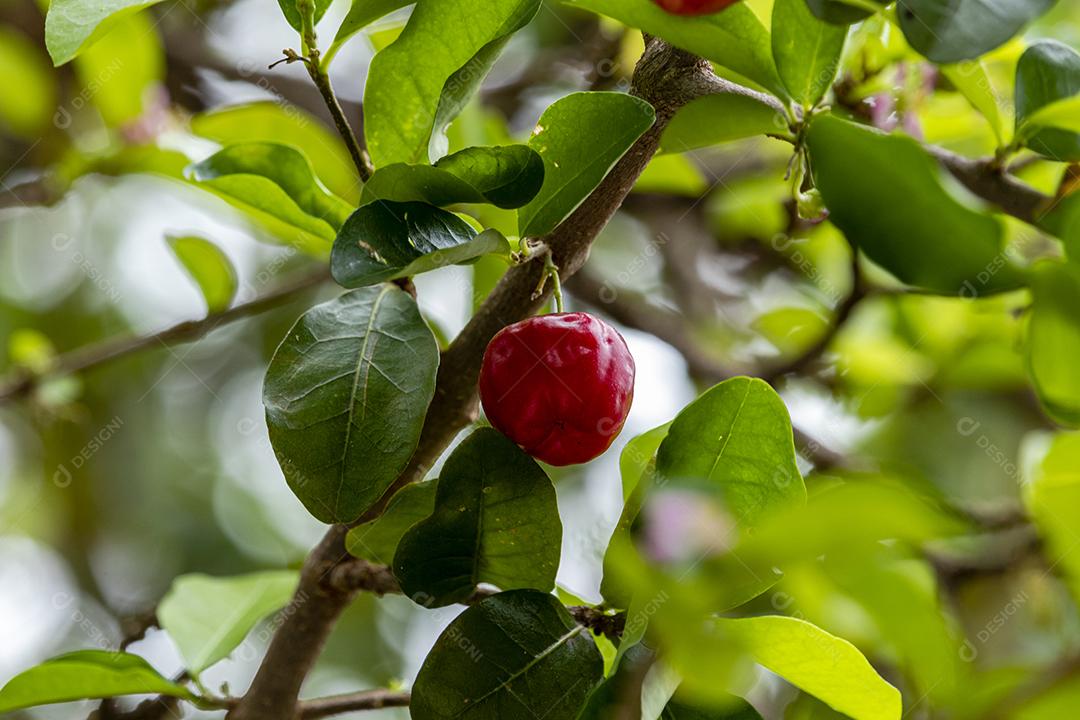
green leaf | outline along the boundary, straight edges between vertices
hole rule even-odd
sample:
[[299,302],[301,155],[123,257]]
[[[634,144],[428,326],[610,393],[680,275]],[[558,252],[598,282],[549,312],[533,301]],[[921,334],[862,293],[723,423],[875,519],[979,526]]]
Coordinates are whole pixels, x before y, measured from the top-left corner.
[[865,19],[878,12],[873,3],[882,6],[889,5],[888,0],[806,0],[807,5],[813,15],[819,19],[832,24],[843,25],[850,25]]
[[167,236],[167,242],[179,261],[198,286],[207,304],[208,312],[212,314],[220,312],[228,308],[235,296],[238,285],[237,275],[229,258],[213,243],[200,237],[192,236],[177,237]]
[[984,64],[980,59],[952,65],[944,65],[939,68],[945,76],[968,101],[989,123],[1000,148],[1006,146],[1010,139],[1007,135],[1001,109],[1004,101],[997,93]]
[[479,428],[454,450],[447,461],[438,481],[434,514],[411,528],[403,537],[395,553],[393,568],[405,594],[425,607],[439,607],[466,600],[480,583],[487,583],[504,590],[527,588],[546,591],[553,589],[560,558],[562,530],[554,487],[540,466],[505,436],[491,428]]
[[670,431],[671,423],[669,422],[638,435],[627,443],[620,455],[619,463],[624,502],[628,499],[638,486],[644,475],[654,461],[657,450]]
[[[306,157],[294,147],[275,143],[259,142],[247,142],[229,146],[189,168],[189,172],[195,181],[217,187],[216,182],[224,178],[255,176],[267,179],[279,187],[297,207],[313,219],[334,228],[340,228],[353,210],[348,203],[329,192],[315,176],[312,168]],[[240,200],[250,201],[245,197]]]
[[353,204],[359,200],[361,183],[347,149],[339,136],[327,129],[320,120],[291,105],[286,108],[276,102],[263,101],[218,109],[197,115],[190,120],[193,133],[225,145],[254,141],[289,145],[295,148],[308,158],[318,177],[334,194]]
[[414,685],[410,713],[413,720],[490,720],[541,717],[545,720],[575,720],[593,687],[603,679],[603,660],[589,632],[576,623],[554,596],[532,590],[513,590],[490,597],[464,611],[444,631],[425,660]]
[[807,107],[817,105],[831,85],[836,74],[847,33],[847,26],[825,23],[811,13],[804,0],[776,0],[773,7],[771,30],[772,54],[779,74],[791,97]]
[[978,57],[1002,45],[1020,31],[1029,22],[1049,10],[1056,0],[898,0],[897,11],[900,27],[911,46],[927,58],[937,63],[951,63]]
[[155,4],[161,0],[96,0],[92,2],[85,0],[52,0],[49,4],[45,24],[45,42],[54,65],[59,66],[67,63],[88,47],[99,40],[125,18],[131,14]]
[[[429,145],[433,132],[441,135],[485,76],[510,35],[529,22],[540,7],[540,0],[446,0],[442,2],[420,2],[398,39],[376,55],[370,66],[364,100],[364,127],[370,154],[377,167],[398,162],[415,163],[429,159]],[[448,32],[448,28],[461,28],[462,32]]]
[[185,688],[164,678],[141,657],[125,653],[94,650],[83,650],[55,657],[12,678],[0,691],[0,713],[54,703],[139,694],[157,694],[193,700],[193,695]]
[[1080,305],[1080,264],[1049,261],[1037,264],[1031,275],[1031,286],[1033,301],[1026,345],[1028,369],[1038,396],[1047,413],[1057,422],[1074,427],[1080,426],[1080,365],[1075,361],[1080,355],[1080,316],[1076,313]]
[[673,14],[662,9],[651,0],[563,0],[564,3],[610,17],[625,24],[661,38],[675,46],[700,56],[736,72],[779,96],[784,97],[786,93],[769,50],[770,45],[768,32],[750,8],[742,3],[728,7],[722,12],[702,16],[686,17]]
[[667,704],[660,716],[660,720],[762,720],[762,716],[745,700],[732,695],[730,701],[716,708],[707,707],[673,700]]
[[743,138],[769,134],[789,135],[788,120],[780,110],[751,95],[725,93],[704,96],[693,101],[679,110],[665,129],[661,138],[660,153],[679,153]]
[[114,24],[111,30],[98,41],[84,49],[75,60],[74,67],[83,87],[82,93],[94,104],[108,127],[119,127],[137,120],[150,109],[147,104],[156,102],[159,83],[164,82],[165,68],[164,50],[156,29],[156,22],[150,13],[139,12],[125,15]]
[[905,283],[939,293],[972,297],[1014,289],[1023,284],[1022,274],[1003,249],[1003,226],[996,217],[976,211],[956,199],[943,185],[940,167],[913,139],[898,135],[886,135],[825,114],[812,121],[807,137],[816,183],[828,207],[830,220],[871,259]]
[[847,641],[832,635],[810,623],[795,618],[775,616],[737,619],[720,619],[716,621],[722,633],[741,645],[758,663],[809,694],[813,695],[854,720],[900,720],[902,713],[900,692],[881,678],[858,649]]
[[[292,28],[298,32],[302,32],[302,26],[301,17],[297,7],[297,0],[277,0],[283,15]],[[314,4],[314,22],[317,24],[331,4],[333,0],[312,0]]]
[[394,11],[412,4],[417,0],[352,0],[350,8],[342,22],[327,53],[327,57],[332,57],[354,35],[373,22]]
[[161,626],[175,642],[184,660],[186,669],[195,676],[229,655],[244,639],[259,620],[286,606],[292,597],[299,580],[297,570],[282,570],[255,573],[231,577],[212,577],[200,574],[185,575],[174,580],[172,587],[159,604],[157,616]]
[[[1061,161],[1080,161],[1080,123],[1076,113],[1080,105],[1080,53],[1061,43],[1050,41],[1042,41],[1028,48],[1018,62],[1016,76],[1016,134],[1027,147],[1050,159]],[[1068,101],[1064,106],[1053,107],[1059,101]],[[1073,129],[1062,129],[1062,117],[1067,128],[1071,125]]]
[[436,481],[425,481],[407,486],[394,495],[384,512],[377,519],[350,529],[346,539],[346,547],[352,555],[369,561],[387,565],[392,565],[395,552],[403,536],[414,525],[430,516],[435,509]]
[[543,161],[535,151],[523,144],[499,147],[472,147],[442,158],[432,166],[400,163],[380,168],[364,186],[361,205],[378,200],[401,202],[423,202],[440,207],[461,203],[489,203],[504,209],[518,208],[528,203],[539,191],[543,183],[545,169]]
[[313,516],[325,522],[351,523],[377,502],[407,464],[416,447],[427,409],[433,396],[439,358],[437,345],[410,295],[394,285],[385,285],[353,291],[313,308],[298,320],[277,350],[268,368],[263,394],[270,439],[289,486]]
[[469,225],[454,214],[423,203],[374,202],[355,211],[345,223],[335,241],[331,255],[331,271],[336,281],[344,287],[360,287],[395,278],[413,275],[472,260],[489,253],[509,253],[508,241],[497,231],[489,230],[479,234]]
[[805,486],[797,467],[791,426],[786,407],[772,388],[761,380],[742,377],[725,381],[708,390],[678,414],[657,453],[656,466],[657,484],[683,479],[705,479],[720,493],[725,507],[743,524],[752,528],[765,514],[784,507],[802,505],[806,498]]
[[11,135],[33,139],[40,137],[57,109],[57,80],[49,63],[39,45],[21,32],[10,27],[0,27],[0,77],[4,77],[5,91],[0,98],[0,129]]
[[1061,433],[1054,437],[1046,454],[1025,491],[1025,501],[1040,535],[1046,542],[1046,559],[1050,567],[1062,567],[1073,598],[1080,598],[1080,558],[1075,553],[1077,523],[1080,517],[1080,433]]
[[542,115],[528,143],[543,159],[545,170],[543,186],[538,195],[518,212],[520,236],[542,236],[552,231],[582,203],[638,138],[652,126],[655,120],[655,111],[647,102],[627,94],[608,92],[582,92],[569,95],[552,104]]

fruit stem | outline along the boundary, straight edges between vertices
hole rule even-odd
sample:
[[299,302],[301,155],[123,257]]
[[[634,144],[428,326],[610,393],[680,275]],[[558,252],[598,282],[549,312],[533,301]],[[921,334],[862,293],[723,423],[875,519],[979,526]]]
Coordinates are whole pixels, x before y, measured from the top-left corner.
[[545,272],[551,280],[554,299],[557,313],[561,313],[564,311],[563,298],[559,273],[559,269],[553,261],[550,249],[545,253],[544,268]]

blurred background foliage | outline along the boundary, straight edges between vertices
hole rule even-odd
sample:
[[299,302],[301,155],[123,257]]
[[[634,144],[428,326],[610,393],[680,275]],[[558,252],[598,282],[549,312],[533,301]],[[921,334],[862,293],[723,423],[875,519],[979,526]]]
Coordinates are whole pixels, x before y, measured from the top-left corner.
[[[981,717],[1035,677],[1048,686],[1023,708],[997,707],[1000,717],[1069,718],[1080,702],[1078,614],[1080,500],[1071,486],[1080,456],[1074,436],[1059,436],[1034,399],[1022,353],[1027,290],[976,300],[917,296],[862,260],[867,288],[852,288],[850,247],[834,225],[799,219],[785,171],[791,148],[765,136],[696,148],[692,132],[720,117],[714,107],[683,123],[686,152],[658,155],[569,288],[571,305],[607,314],[623,328],[638,362],[637,401],[619,444],[669,419],[702,388],[733,372],[773,375],[806,444],[827,452],[807,481],[812,493],[833,483],[832,473],[885,474],[943,502],[980,529],[920,557],[883,545],[878,557],[803,563],[756,603],[762,610],[801,616],[856,643],[905,695],[906,718]],[[55,356],[105,339],[150,333],[206,312],[203,296],[166,238],[209,238],[236,268],[238,300],[252,300],[303,275],[318,262],[282,244],[282,229],[187,182],[183,169],[229,141],[267,139],[304,148],[326,186],[352,202],[360,195],[356,174],[301,66],[268,67],[295,35],[266,0],[179,0],[134,13],[74,62],[54,70],[43,45],[43,6],[28,0],[1,0],[0,5],[0,375],[50,367]],[[197,342],[160,347],[38,387],[29,397],[4,400],[0,414],[0,680],[65,649],[114,646],[182,573],[231,574],[298,564],[322,532],[287,489],[266,438],[260,401],[261,380],[271,352],[301,310],[335,292],[328,282],[294,294],[275,311],[220,328]],[[625,89],[643,41],[614,23],[551,3],[508,47],[481,93],[450,129],[450,150],[526,137],[549,102],[575,89]],[[903,36],[874,18],[854,27],[835,88],[835,104],[948,149],[985,157],[996,148],[994,130],[944,75],[907,47]],[[319,696],[408,679],[454,610],[422,611],[403,598],[366,596],[351,607],[306,691]],[[597,601],[601,558],[622,506],[616,450],[589,465],[554,471],[566,528],[560,586]],[[441,336],[452,337],[506,266],[491,258],[418,278],[420,307]],[[406,10],[378,22],[341,51],[331,73],[348,115],[357,122],[368,61],[400,31]],[[785,707],[788,718],[829,718],[835,712],[768,677],[754,691],[760,707]],[[246,686],[269,634],[260,629],[233,658],[206,671],[205,684]],[[1080,46],[1080,4],[1062,1],[1025,34]],[[1017,38],[983,59],[1007,119],[1015,67],[1026,40]],[[1043,192],[1054,193],[1064,166],[1023,156],[1017,174]],[[157,631],[132,646],[166,673],[181,667],[175,648]],[[1053,243],[1019,222],[1008,223],[1011,244],[1043,251]],[[486,206],[481,222],[515,233],[513,214]],[[25,717],[76,717],[70,706],[26,712]],[[336,28],[347,7],[334,3],[319,27]],[[823,342],[823,354],[794,368],[786,364]],[[768,25],[770,0],[746,0]],[[1025,502],[1040,527],[1027,523]]]

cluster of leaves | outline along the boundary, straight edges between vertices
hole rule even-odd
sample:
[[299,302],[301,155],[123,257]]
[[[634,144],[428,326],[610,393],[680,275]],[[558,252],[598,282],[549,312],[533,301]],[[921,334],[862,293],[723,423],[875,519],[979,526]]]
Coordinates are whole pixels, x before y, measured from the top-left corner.
[[[192,129],[223,147],[183,172],[191,183],[241,208],[276,237],[325,262],[347,292],[306,312],[287,333],[268,368],[263,395],[269,435],[287,482],[310,513],[323,522],[352,525],[347,544],[354,556],[390,566],[404,594],[427,609],[471,601],[483,585],[499,590],[462,611],[437,640],[414,683],[413,718],[605,718],[660,651],[666,672],[648,672],[641,694],[653,717],[755,717],[745,699],[747,667],[762,665],[838,712],[859,720],[900,719],[901,698],[854,645],[803,619],[774,615],[732,617],[824,555],[830,580],[857,598],[892,636],[888,642],[920,682],[938,672],[956,687],[958,668],[918,668],[919,653],[893,620],[899,607],[948,645],[956,636],[939,615],[914,546],[971,529],[894,482],[865,479],[825,483],[810,498],[797,462],[788,412],[773,388],[758,379],[733,378],[708,389],[669,423],[630,441],[621,462],[625,508],[606,553],[601,612],[626,619],[617,643],[578,624],[554,592],[563,532],[552,481],[541,466],[492,429],[476,429],[448,456],[438,479],[413,484],[386,498],[417,447],[436,385],[440,344],[410,294],[391,281],[492,255],[516,263],[522,238],[543,237],[573,213],[656,119],[649,103],[621,92],[567,94],[545,110],[527,143],[466,147],[448,155],[447,129],[478,89],[505,44],[539,12],[540,0],[421,0],[396,39],[375,55],[364,94],[365,138],[375,169],[363,184],[339,145],[266,106],[245,106],[196,117]],[[702,56],[755,92],[706,96],[684,108],[663,133],[662,154],[766,134],[792,144],[798,206],[811,211],[817,196],[851,245],[905,288],[957,298],[1020,291],[1032,294],[1027,350],[1030,377],[1046,410],[1063,425],[1080,426],[1079,318],[1080,194],[1062,197],[1031,220],[1064,246],[1064,257],[1021,258],[1008,246],[1008,225],[998,213],[956,193],[928,149],[911,137],[880,133],[826,102],[856,23],[895,23],[912,49],[937,66],[994,129],[998,166],[1025,149],[1056,162],[1080,162],[1080,55],[1064,45],[1044,41],[1027,47],[1017,66],[1015,118],[1010,131],[979,60],[1049,8],[1046,0],[901,0],[894,6],[824,0],[775,0],[769,30],[746,4],[693,20],[669,15],[648,0],[565,0]],[[159,609],[160,624],[178,644],[192,679],[236,649],[257,621],[288,604],[299,578],[283,571],[231,578],[180,577]],[[134,654],[84,651],[55,658],[18,676],[0,692],[0,712],[71,699],[146,693],[170,695],[213,710],[223,700],[166,679]],[[45,33],[55,63],[84,58],[150,3],[125,1],[54,0]],[[236,292],[235,272],[213,243],[184,236],[169,242],[215,312],[228,307]],[[1030,502],[1056,545],[1069,536],[1048,510],[1073,490],[1074,437],[1063,435],[1050,452]],[[321,72],[350,37],[406,2],[356,0],[320,64]],[[285,19],[302,34],[317,23],[329,3],[307,7],[280,0]],[[484,222],[491,208],[516,211],[516,224]],[[990,696],[973,699],[973,715],[994,701]],[[445,33],[466,18],[469,32]],[[385,512],[366,518],[385,499]]]

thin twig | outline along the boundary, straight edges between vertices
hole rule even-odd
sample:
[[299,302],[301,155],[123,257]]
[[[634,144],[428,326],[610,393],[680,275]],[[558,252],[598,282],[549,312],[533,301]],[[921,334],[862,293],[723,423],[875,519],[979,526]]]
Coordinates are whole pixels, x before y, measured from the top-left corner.
[[332,87],[329,75],[318,61],[317,52],[311,60],[305,63],[312,79],[323,98],[338,131],[345,143],[362,181],[367,182],[374,172],[372,162],[367,151],[361,144],[351,126]]
[[318,286],[330,278],[328,270],[321,269],[291,282],[264,296],[217,313],[213,313],[200,320],[184,321],[153,334],[108,340],[72,351],[57,358],[50,370],[43,374],[20,373],[0,383],[0,404],[28,395],[47,380],[90,369],[144,351],[199,339],[221,326],[271,310],[291,300],[297,295]]
[[314,720],[351,712],[408,706],[412,697],[408,691],[396,691],[379,689],[303,701],[299,705],[299,715],[302,720]]

